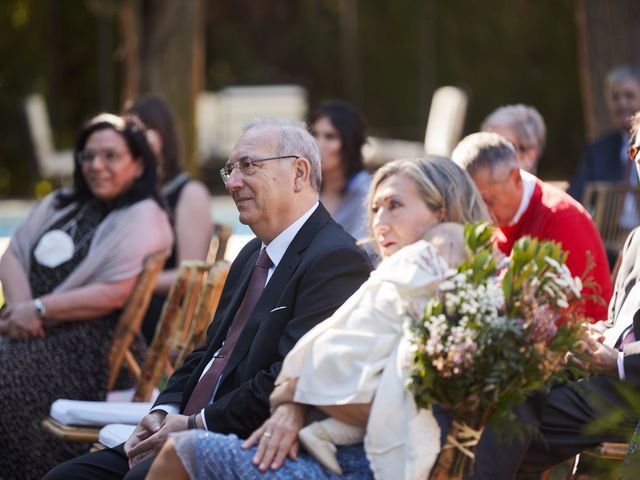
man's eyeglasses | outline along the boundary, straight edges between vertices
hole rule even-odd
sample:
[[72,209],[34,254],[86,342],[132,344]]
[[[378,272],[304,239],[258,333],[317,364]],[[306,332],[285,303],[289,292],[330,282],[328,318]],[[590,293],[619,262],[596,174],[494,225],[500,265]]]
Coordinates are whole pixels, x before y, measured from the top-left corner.
[[233,163],[227,163],[224,167],[220,169],[220,174],[225,185],[227,184],[234,169],[236,169],[243,177],[253,175],[259,167],[256,165],[261,162],[280,159],[293,158],[297,159],[301,157],[294,155],[285,155],[283,156],[279,156],[260,159],[252,159],[248,157],[244,157]]
[[631,161],[635,161],[640,151],[640,145],[630,145],[627,151],[629,158]]
[[527,147],[522,145],[513,143],[514,144],[512,144],[517,153],[523,153],[530,149],[532,147]]
[[76,154],[76,160],[79,164],[92,163],[97,156],[107,164],[113,164],[124,155],[129,152],[118,152],[114,150],[106,149],[104,150],[99,150],[95,151],[89,150],[85,150],[81,151]]

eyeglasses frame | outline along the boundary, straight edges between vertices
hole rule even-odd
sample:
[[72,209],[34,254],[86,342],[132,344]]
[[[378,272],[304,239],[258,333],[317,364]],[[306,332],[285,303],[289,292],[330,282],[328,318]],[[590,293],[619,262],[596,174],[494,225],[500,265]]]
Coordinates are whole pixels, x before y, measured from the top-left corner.
[[[228,165],[226,165],[220,169],[220,173],[222,180],[225,185],[229,182],[230,176],[234,169],[237,169],[242,176],[246,175],[240,172],[238,164],[242,159],[231,164],[231,169],[227,172]],[[272,160],[276,160],[280,159],[293,158],[297,159],[302,158],[298,155],[285,155],[281,156],[271,157],[259,159],[249,159],[252,167],[254,164]],[[246,174],[247,176],[254,175],[255,171],[249,174]]]

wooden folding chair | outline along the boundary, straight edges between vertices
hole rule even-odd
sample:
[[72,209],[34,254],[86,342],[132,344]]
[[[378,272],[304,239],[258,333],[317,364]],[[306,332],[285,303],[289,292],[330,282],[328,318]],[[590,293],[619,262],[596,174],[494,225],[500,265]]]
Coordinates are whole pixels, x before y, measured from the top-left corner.
[[188,354],[197,346],[205,341],[206,333],[208,327],[217,308],[220,298],[229,270],[230,266],[229,262],[222,260],[215,263],[209,270],[208,275],[201,292],[195,314],[189,328],[187,335],[178,343],[174,347],[177,353],[174,363],[176,367],[181,365]]
[[214,224],[213,236],[211,240],[206,259],[207,263],[212,264],[216,261],[223,260],[227,246],[227,244],[232,232],[232,226],[225,224],[219,224]]
[[[138,276],[136,283],[120,316],[116,328],[114,338],[109,354],[108,361],[109,369],[108,390],[112,389],[121,370],[122,365],[124,361],[134,376],[139,375],[139,367],[130,350],[131,345],[140,330],[143,318],[150,302],[154,287],[167,259],[171,252],[167,249],[149,256],[145,259],[142,272]],[[90,436],[86,429],[72,430],[67,426],[55,421],[51,417],[47,417],[42,424],[44,428],[60,438],[67,440],[86,441]]]
[[631,228],[638,225],[624,225],[621,219],[624,209],[625,202],[631,200],[640,221],[640,186],[633,186],[623,183],[601,182],[590,182],[586,184],[582,203],[592,214],[593,220],[599,232],[608,251],[616,252],[620,251]]
[[130,349],[135,337],[139,334],[143,319],[148,307],[158,278],[163,269],[166,260],[170,254],[170,250],[166,250],[150,256],[145,260],[143,270],[139,276],[135,286],[119,319],[116,328],[113,342],[109,355],[108,362],[110,371],[107,389],[112,390],[119,375],[123,361],[136,379],[139,377],[140,368]]
[[180,341],[187,333],[196,310],[202,288],[210,268],[206,263],[198,261],[181,262],[178,277],[173,285],[162,310],[162,314],[143,364],[142,368],[143,372],[136,387],[136,391],[133,397],[133,402],[145,402],[149,400],[163,373],[168,376],[172,374],[177,365],[170,361],[170,354],[180,345]]
[[[189,333],[198,331],[199,324],[203,318],[209,321],[212,315],[206,315],[206,308],[216,308],[228,269],[226,262],[221,262],[210,268],[206,263],[198,261],[182,262],[178,276],[171,289],[166,301],[152,342],[142,367],[137,374],[138,380],[133,398],[133,402],[147,402],[151,397],[152,393],[163,373],[168,376],[179,366],[176,362],[169,362],[170,354],[175,348],[174,358],[182,360],[186,354],[180,347],[186,348],[191,345]],[[48,416],[42,424],[47,431],[64,440],[89,442],[97,442],[100,427],[72,426],[63,424]],[[196,317],[200,321],[192,321]]]

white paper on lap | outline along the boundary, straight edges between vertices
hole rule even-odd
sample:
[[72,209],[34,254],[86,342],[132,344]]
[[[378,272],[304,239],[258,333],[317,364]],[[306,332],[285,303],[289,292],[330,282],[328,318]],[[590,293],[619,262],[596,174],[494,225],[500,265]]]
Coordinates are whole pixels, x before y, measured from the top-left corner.
[[109,424],[102,428],[99,433],[99,442],[109,448],[114,447],[127,441],[133,432],[136,426],[134,425],[121,424]]
[[53,402],[50,411],[50,416],[57,421],[66,425],[91,426],[103,426],[108,424],[117,423],[130,424],[135,425],[148,413],[153,404],[150,402],[100,402],[59,399]]

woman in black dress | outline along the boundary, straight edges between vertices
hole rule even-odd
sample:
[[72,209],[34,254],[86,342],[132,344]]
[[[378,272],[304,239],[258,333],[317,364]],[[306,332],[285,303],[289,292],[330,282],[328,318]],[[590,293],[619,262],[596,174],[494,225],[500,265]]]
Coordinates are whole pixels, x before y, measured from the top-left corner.
[[147,343],[151,342],[167,294],[177,275],[179,263],[185,260],[205,260],[213,232],[213,224],[209,209],[210,198],[207,188],[200,182],[191,178],[182,168],[179,139],[171,110],[164,100],[157,96],[149,95],[140,98],[127,108],[127,112],[135,115],[145,123],[149,143],[157,159],[160,193],[169,215],[175,238],[172,254],[167,260],[163,272],[158,280],[151,302],[143,322],[142,330]]
[[146,256],[172,246],[173,237],[169,223],[156,192],[157,176],[154,157],[147,142],[143,125],[137,118],[102,114],[90,121],[80,133],[75,150],[74,188],[54,192],[39,202],[13,236],[9,247],[0,261],[0,272],[6,303],[0,315],[0,479],[39,479],[56,463],[76,455],[87,446],[61,442],[42,431],[40,424],[54,400],[60,397],[89,400],[104,400],[108,374],[107,358],[119,312],[128,298]]

